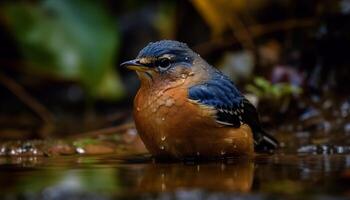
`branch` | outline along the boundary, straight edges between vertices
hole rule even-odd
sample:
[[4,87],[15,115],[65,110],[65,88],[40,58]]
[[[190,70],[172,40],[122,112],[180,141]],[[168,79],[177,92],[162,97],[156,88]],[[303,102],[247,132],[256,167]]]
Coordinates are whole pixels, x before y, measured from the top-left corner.
[[20,85],[13,80],[3,74],[0,73],[0,83],[2,84],[10,91],[21,101],[37,115],[39,116],[41,120],[48,124],[53,124],[53,116],[48,110],[45,106],[44,106],[32,96]]
[[[296,19],[293,19],[284,21],[279,22],[275,22],[270,24],[260,24],[247,27],[247,30],[237,30],[235,34],[236,35],[243,35],[247,33],[247,32],[250,33],[250,37],[254,39],[255,38],[265,34],[280,31],[286,31],[292,29],[305,27],[309,27],[315,25],[315,20],[313,19],[302,19],[300,20]],[[204,43],[202,43],[194,47],[194,49],[202,55],[206,55],[213,51],[217,50],[217,49],[230,46],[237,43],[242,42],[237,40],[237,38],[231,36],[219,38],[217,38]]]
[[117,125],[119,126],[114,126],[106,128],[100,129],[93,131],[82,133],[74,134],[70,134],[69,138],[73,139],[77,138],[88,137],[97,137],[101,135],[109,135],[114,134],[118,132],[124,131],[135,127],[134,123],[125,123],[127,124]]

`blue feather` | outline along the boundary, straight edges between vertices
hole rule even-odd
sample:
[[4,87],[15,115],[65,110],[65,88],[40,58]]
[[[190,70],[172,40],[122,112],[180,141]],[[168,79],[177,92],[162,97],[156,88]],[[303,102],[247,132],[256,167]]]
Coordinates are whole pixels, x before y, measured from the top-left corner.
[[189,90],[189,98],[197,101],[203,104],[214,108],[218,111],[217,114],[217,119],[218,123],[229,124],[238,127],[241,123],[239,113],[233,114],[232,110],[239,109],[244,99],[242,95],[238,90],[234,84],[229,78],[217,71],[214,71],[212,78],[205,83],[191,87]]

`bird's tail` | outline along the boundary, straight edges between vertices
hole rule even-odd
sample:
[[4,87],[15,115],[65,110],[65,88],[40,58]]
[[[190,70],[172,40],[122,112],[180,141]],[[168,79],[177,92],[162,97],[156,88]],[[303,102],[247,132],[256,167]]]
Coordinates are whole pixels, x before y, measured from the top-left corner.
[[258,134],[259,135],[258,138],[255,139],[255,151],[258,152],[269,152],[273,151],[279,147],[279,144],[277,140],[273,137],[264,131],[262,130],[260,130]]

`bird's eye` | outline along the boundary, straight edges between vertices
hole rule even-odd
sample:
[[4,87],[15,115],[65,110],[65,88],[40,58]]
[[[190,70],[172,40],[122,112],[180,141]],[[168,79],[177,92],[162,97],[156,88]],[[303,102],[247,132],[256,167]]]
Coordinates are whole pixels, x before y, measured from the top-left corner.
[[165,69],[169,67],[171,63],[170,59],[166,58],[162,58],[158,60],[157,59],[156,66],[161,69]]

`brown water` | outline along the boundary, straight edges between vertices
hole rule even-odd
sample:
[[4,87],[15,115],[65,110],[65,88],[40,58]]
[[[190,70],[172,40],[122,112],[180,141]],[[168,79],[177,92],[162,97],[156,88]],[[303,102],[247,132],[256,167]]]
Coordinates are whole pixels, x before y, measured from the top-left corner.
[[10,156],[0,157],[0,199],[133,199],[278,199],[350,199],[350,155],[346,154],[285,155],[281,154],[273,155],[260,155],[253,159],[230,159],[206,163],[155,163],[147,156],[130,156],[126,159],[112,154],[111,155],[89,156],[58,156],[54,157],[34,156]]

